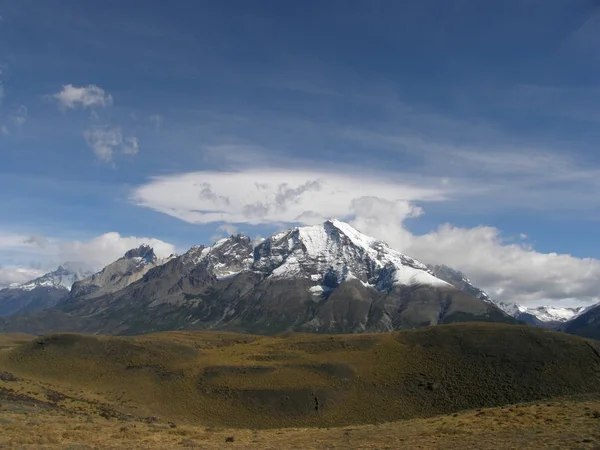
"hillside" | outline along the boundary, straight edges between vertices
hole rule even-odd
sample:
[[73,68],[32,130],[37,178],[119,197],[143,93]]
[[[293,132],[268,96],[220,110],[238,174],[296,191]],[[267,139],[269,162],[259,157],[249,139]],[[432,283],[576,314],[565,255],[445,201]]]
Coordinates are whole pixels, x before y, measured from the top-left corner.
[[370,425],[327,428],[244,429],[212,427],[148,421],[118,420],[66,413],[54,405],[36,403],[19,400],[4,402],[4,408],[0,409],[0,422],[2,426],[0,448],[89,449],[111,449],[154,450],[197,448],[208,450],[221,448],[275,450],[367,449],[371,450],[394,449],[438,449],[461,450],[468,448],[492,450],[503,449],[597,449],[600,442],[600,435],[597,431],[600,414],[600,400],[596,395],[586,398],[556,399],[551,402],[522,404],[505,407],[472,410],[456,414]]
[[46,401],[50,399],[68,411],[114,417],[160,417],[162,421],[213,426],[260,428],[298,426],[343,426],[409,419],[557,397],[598,393],[600,389],[600,346],[594,342],[552,331],[521,326],[471,323],[447,325],[394,333],[334,336],[293,334],[274,337],[242,335],[230,333],[174,332],[125,338],[63,334],[38,338],[15,349],[0,353],[0,369],[22,380],[11,384],[13,389]]

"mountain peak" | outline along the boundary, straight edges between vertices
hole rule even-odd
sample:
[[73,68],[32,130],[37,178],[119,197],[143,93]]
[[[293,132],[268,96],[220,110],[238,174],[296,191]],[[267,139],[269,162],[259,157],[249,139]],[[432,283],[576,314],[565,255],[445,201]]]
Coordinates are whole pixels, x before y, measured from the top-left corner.
[[451,285],[433,276],[425,265],[391,248],[384,242],[368,236],[360,232],[347,223],[335,219],[331,219],[317,225],[297,227],[272,235],[254,249],[254,268],[267,273],[272,277],[291,277],[301,275],[310,276],[311,280],[317,282],[327,277],[335,276],[338,283],[349,278],[356,278],[364,284],[370,285],[379,290],[389,290],[395,285],[434,285],[440,287],[450,287]]
[[157,258],[153,248],[146,244],[142,244],[137,248],[131,249],[124,254],[124,258],[128,259],[132,259],[139,258],[144,260],[148,263],[152,263],[156,262]]
[[29,291],[39,288],[54,288],[70,290],[72,286],[75,282],[84,278],[90,275],[90,272],[82,270],[77,270],[71,267],[70,263],[64,263],[58,267],[58,268],[39,277],[22,284],[16,284],[10,285],[8,289],[15,289]]

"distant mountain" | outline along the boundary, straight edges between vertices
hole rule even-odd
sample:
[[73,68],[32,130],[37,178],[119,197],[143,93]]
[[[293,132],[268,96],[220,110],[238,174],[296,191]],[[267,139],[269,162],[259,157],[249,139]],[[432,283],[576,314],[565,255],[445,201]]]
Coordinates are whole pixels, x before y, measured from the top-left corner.
[[69,301],[72,299],[89,299],[112,293],[124,288],[143,277],[149,270],[162,264],[167,261],[158,258],[151,247],[147,245],[142,245],[138,248],[129,250],[123,257],[108,265],[99,272],[93,274],[86,278],[75,282],[72,287],[69,297]]
[[529,308],[518,304],[510,303],[497,302],[498,307],[508,314],[525,323],[530,325],[541,326],[547,328],[559,328],[560,326],[584,311],[587,307],[571,307],[573,308],[546,306],[534,307]]
[[[494,321],[516,323],[514,319],[489,302],[483,301],[435,276],[427,266],[389,247],[383,242],[364,235],[345,223],[334,219],[315,226],[297,227],[271,236],[255,247],[249,237],[240,235],[220,240],[211,247],[196,246],[182,255],[146,270],[147,264],[155,264],[147,249],[138,256],[145,272],[123,270],[120,265],[130,268],[129,262],[117,261],[118,270],[108,269],[94,281],[77,283],[67,301],[50,310],[0,323],[0,329],[39,332],[51,330],[97,332],[112,334],[131,334],[174,329],[223,329],[268,334],[290,331],[347,333],[388,331],[461,321]],[[121,276],[140,279],[116,291]]]
[[559,329],[568,333],[590,338],[600,339],[600,303],[586,308],[575,316],[563,324]]
[[14,284],[4,289],[0,290],[0,316],[9,316],[17,314],[49,308],[55,306],[59,301],[68,296],[73,283],[89,275],[89,272],[75,269],[68,264],[60,265],[56,270],[35,279],[22,284]]
[[484,301],[492,303],[507,314],[521,322],[532,325],[548,328],[559,328],[562,324],[575,317],[587,308],[583,306],[570,308],[547,306],[543,306],[532,308],[523,306],[516,303],[504,302],[495,301],[484,291],[474,286],[468,278],[461,272],[444,265],[432,266],[430,264],[429,268],[435,276],[452,284],[459,289]]

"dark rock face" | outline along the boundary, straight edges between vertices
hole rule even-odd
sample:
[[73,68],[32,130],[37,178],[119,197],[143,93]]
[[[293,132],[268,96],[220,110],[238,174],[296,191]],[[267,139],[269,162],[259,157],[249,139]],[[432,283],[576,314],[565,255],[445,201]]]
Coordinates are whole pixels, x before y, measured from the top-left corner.
[[[149,270],[139,279],[121,289],[91,298],[75,288],[68,301],[60,304],[49,313],[18,317],[10,323],[0,323],[0,329],[38,332],[45,327],[67,331],[98,332],[106,334],[135,334],[167,330],[190,329],[222,329],[262,334],[270,334],[292,331],[331,333],[383,332],[460,321],[484,321],[517,322],[490,303],[474,297],[439,279],[423,264],[390,248],[384,243],[361,234],[346,224],[335,221],[329,221],[317,226],[297,228],[272,236],[254,249],[250,238],[240,235],[221,240],[211,247],[194,247],[184,254]],[[140,247],[131,258],[142,258],[149,253]]]
[[153,248],[149,246],[144,244],[138,248],[129,250],[125,253],[124,258],[127,259],[141,258],[148,263],[152,263],[157,261],[157,257],[154,252]]

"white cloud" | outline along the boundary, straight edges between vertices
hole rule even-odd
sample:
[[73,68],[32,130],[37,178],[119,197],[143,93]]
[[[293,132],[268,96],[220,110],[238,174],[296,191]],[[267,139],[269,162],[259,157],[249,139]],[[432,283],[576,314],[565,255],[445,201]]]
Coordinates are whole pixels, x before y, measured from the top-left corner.
[[56,99],[62,109],[75,109],[79,107],[83,108],[104,107],[112,105],[113,101],[113,97],[101,88],[95,85],[91,85],[80,87],[76,87],[71,84],[64,85],[61,91],[51,96]]
[[115,150],[122,144],[122,137],[120,131],[116,129],[110,129],[106,130],[102,129],[94,129],[84,131],[84,137],[88,145],[94,152],[101,161],[107,162],[111,161]]
[[159,258],[166,257],[176,252],[175,247],[171,244],[155,238],[139,237],[125,237],[116,232],[109,232],[96,237],[88,241],[65,241],[56,243],[60,260],[67,261],[82,261],[96,268],[100,268],[122,256],[128,250],[138,247],[143,244],[147,244],[154,248],[155,252]]
[[405,226],[405,220],[423,213],[417,202],[426,210],[426,201],[443,201],[454,194],[446,183],[423,179],[420,184],[402,183],[402,174],[393,179],[352,173],[269,170],[250,170],[243,172],[195,172],[156,178],[134,190],[132,198],[135,203],[192,223],[269,224],[278,228],[287,227],[294,223],[311,224],[333,217],[341,218],[365,233],[384,240],[393,247],[427,263],[448,265],[466,273],[476,285],[486,290],[496,299],[534,305],[551,302],[569,305],[600,301],[600,260],[537,252],[526,242],[504,239],[498,229],[491,227],[457,228],[447,224],[426,235],[414,235]]
[[215,242],[222,238],[231,236],[236,235],[239,231],[238,227],[232,224],[225,223],[217,227],[216,232],[209,238],[210,242]]
[[210,223],[217,222],[258,224],[277,223],[315,223],[331,217],[349,217],[355,208],[364,208],[361,199],[367,197],[376,197],[388,202],[400,211],[410,212],[411,208],[405,205],[407,201],[421,201],[441,199],[445,193],[434,185],[419,187],[405,184],[400,181],[367,175],[318,171],[253,170],[244,172],[196,172],[156,178],[135,190],[131,197],[135,203],[192,223]]
[[150,116],[149,119],[156,129],[160,129],[162,126],[164,122],[164,117],[161,115],[157,113]]
[[13,233],[0,233],[0,253],[4,262],[0,269],[0,287],[15,282],[24,282],[56,268],[60,264],[67,262],[84,263],[95,270],[99,269],[119,258],[127,251],[143,244],[147,244],[153,247],[158,257],[165,257],[176,252],[175,248],[172,244],[155,238],[127,236],[122,236],[116,232],[106,233],[86,241],[67,241],[40,235],[21,235]]
[[20,267],[0,266],[0,289],[8,286],[14,283],[21,284],[36,278],[44,274],[44,271],[36,269],[30,268]]
[[128,137],[124,139],[119,128],[93,128],[84,132],[84,137],[88,145],[95,153],[99,160],[106,162],[110,162],[116,152],[121,152],[125,154],[136,154],[139,150],[139,143],[137,137]]
[[[444,264],[465,273],[475,285],[487,291],[494,299],[534,306],[558,302],[565,306],[588,304],[600,301],[600,261],[592,258],[577,258],[570,255],[537,252],[530,244],[504,238],[498,228],[482,226],[471,228],[459,228],[448,224],[439,227],[436,231],[417,236],[405,228],[404,220],[411,215],[387,207],[380,201],[372,201],[366,209],[357,210],[357,215],[351,220],[351,224],[365,233],[383,240],[393,247],[423,262],[431,264]],[[524,240],[526,234],[519,237]]]
[[502,237],[500,230],[492,227],[479,227],[468,229],[444,225],[434,232],[423,236],[413,236],[403,248],[409,254],[424,261],[432,263],[445,264],[463,271],[479,286],[486,289],[492,297],[505,301],[513,301],[533,305],[557,301],[573,304],[589,303],[600,301],[600,261],[592,258],[576,258],[570,255],[562,254],[537,252],[530,245],[521,243],[512,243]]

